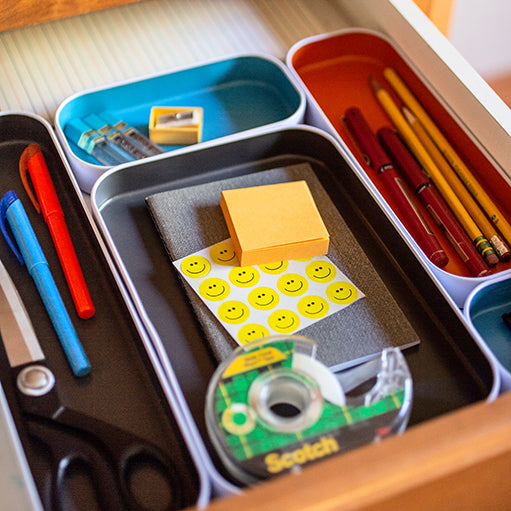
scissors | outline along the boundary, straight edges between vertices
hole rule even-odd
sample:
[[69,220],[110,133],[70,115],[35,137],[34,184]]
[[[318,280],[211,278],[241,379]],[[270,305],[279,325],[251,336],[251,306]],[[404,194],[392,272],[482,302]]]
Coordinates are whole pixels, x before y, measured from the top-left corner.
[[[90,480],[93,496],[99,509],[110,511],[174,510],[182,506],[181,484],[174,464],[158,447],[116,426],[69,407],[60,400],[55,376],[48,366],[29,317],[14,284],[4,266],[0,260],[0,331],[16,386],[16,392],[28,433],[42,443],[51,454],[51,473],[47,507],[52,510],[61,511],[70,506],[64,495],[69,495],[69,479],[77,469],[84,470]],[[156,477],[158,485],[148,484],[151,488],[150,496],[143,487],[149,477]]]

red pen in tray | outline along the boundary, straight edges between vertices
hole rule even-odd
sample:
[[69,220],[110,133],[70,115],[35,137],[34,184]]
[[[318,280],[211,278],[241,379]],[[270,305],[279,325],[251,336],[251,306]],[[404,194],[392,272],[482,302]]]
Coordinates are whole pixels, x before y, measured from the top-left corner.
[[[19,165],[20,175],[26,190],[37,211],[42,213],[44,219],[47,224],[69,287],[79,318],[87,319],[93,316],[95,311],[70,235],[65,220],[63,211],[61,206],[40,147],[35,143],[29,145],[21,155]],[[35,193],[35,197],[28,182],[27,173],[29,174]]]
[[378,129],[377,135],[384,149],[390,156],[415,192],[419,199],[440,227],[446,238],[451,244],[460,258],[467,267],[471,275],[478,277],[488,275],[490,272],[488,267],[463,229],[427,176],[422,170],[418,163],[401,140],[398,134],[388,126]]
[[414,239],[430,260],[439,267],[445,266],[448,261],[448,257],[416,205],[410,191],[393,166],[390,159],[381,146],[376,136],[371,130],[357,106],[346,109],[343,119],[354,140],[369,166],[377,172],[404,219],[405,225]]

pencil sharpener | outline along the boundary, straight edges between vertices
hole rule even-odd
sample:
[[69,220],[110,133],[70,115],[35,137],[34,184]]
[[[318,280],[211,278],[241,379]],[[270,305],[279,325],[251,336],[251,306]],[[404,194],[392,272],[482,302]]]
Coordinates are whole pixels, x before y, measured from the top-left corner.
[[149,124],[149,135],[151,140],[157,144],[164,145],[187,145],[201,142],[203,118],[203,109],[200,107],[169,107],[153,106],[151,110]]

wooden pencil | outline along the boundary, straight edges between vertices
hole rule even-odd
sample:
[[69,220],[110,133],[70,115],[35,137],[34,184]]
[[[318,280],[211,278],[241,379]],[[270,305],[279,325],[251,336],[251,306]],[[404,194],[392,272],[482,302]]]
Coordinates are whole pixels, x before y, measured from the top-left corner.
[[387,67],[383,73],[385,78],[403,102],[413,113],[419,120],[425,129],[449,164],[481,207],[486,213],[488,217],[500,231],[508,244],[511,244],[511,225],[506,219],[503,213],[489,196],[446,138],[398,74],[393,68]]
[[508,261],[511,257],[511,251],[502,239],[475,200],[450,166],[419,120],[407,107],[403,107],[402,110],[405,117],[422,144],[446,179],[451,187],[475,222],[478,226],[483,234],[488,240],[501,260]]
[[498,258],[494,250],[452,189],[447,181],[421,143],[410,126],[399,108],[390,95],[372,76],[369,81],[377,99],[397,129],[401,134],[405,142],[430,177],[473,243],[488,265],[493,266],[498,263]]

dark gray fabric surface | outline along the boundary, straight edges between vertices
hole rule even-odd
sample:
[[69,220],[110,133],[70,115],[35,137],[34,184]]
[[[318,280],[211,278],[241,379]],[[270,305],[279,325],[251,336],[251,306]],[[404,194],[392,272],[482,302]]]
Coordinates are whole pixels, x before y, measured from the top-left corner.
[[[146,202],[171,260],[176,260],[228,238],[229,234],[220,206],[220,196],[222,190],[305,179],[308,185],[331,237],[328,256],[366,296],[340,311],[298,332],[317,341],[317,358],[335,371],[353,364],[355,360],[365,359],[387,347],[405,347],[418,343],[418,337],[381,279],[370,263],[337,209],[320,183],[309,164],[303,164],[269,170],[195,186],[158,193],[147,198]],[[224,360],[238,344],[230,336],[188,284],[184,283],[191,303],[201,323],[213,351],[218,360]]]

